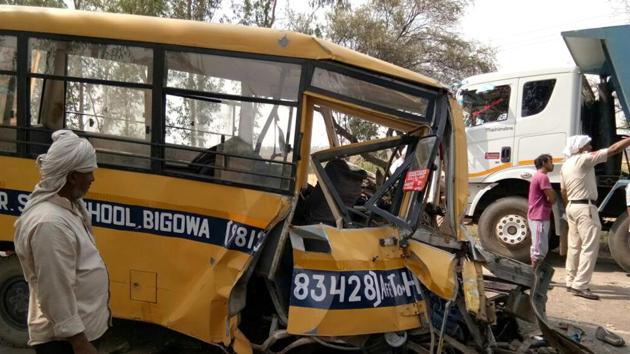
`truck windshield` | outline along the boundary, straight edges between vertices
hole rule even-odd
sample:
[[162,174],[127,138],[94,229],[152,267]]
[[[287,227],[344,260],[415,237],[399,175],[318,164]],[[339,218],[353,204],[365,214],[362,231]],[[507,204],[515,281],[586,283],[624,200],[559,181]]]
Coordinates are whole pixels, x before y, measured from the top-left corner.
[[486,123],[506,120],[508,116],[509,101],[510,95],[510,85],[499,85],[501,86],[481,87],[474,89],[462,89],[459,94],[463,109],[464,120],[466,127],[472,127],[482,125]]

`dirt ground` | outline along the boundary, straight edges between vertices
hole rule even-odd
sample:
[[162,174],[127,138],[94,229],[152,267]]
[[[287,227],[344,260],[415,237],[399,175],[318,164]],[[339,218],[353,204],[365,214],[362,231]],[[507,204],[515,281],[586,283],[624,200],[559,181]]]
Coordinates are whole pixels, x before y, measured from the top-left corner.
[[[548,293],[547,314],[550,320],[555,323],[563,321],[582,328],[585,332],[581,342],[598,354],[621,354],[630,352],[630,320],[628,320],[630,312],[630,278],[609,258],[604,248],[598,262],[591,286],[592,291],[600,295],[601,300],[597,301],[587,300],[567,293],[564,284],[564,258],[556,254],[551,257],[550,263],[555,269],[553,280],[553,289]],[[191,347],[175,349],[172,345],[178,343],[164,343],[163,338],[169,337],[158,334],[162,330],[158,328],[151,328],[152,335],[148,336],[142,331],[126,328],[125,324],[113,328],[112,338],[108,347],[119,347],[118,353],[138,354],[177,353],[202,353],[199,348]],[[602,326],[622,336],[629,345],[621,348],[613,347],[596,339],[594,334],[597,326]],[[0,354],[33,354],[33,350],[8,348],[0,346]],[[130,340],[120,339],[126,336],[134,338]],[[222,351],[211,351],[216,354]],[[131,344],[131,350],[126,342]]]
[[[549,260],[555,271],[553,281],[554,288],[548,293],[547,316],[556,323],[561,320],[575,325],[583,329],[586,333],[581,342],[597,353],[630,353],[630,277],[618,267],[606,252],[602,249],[590,287],[592,291],[600,296],[600,301],[588,300],[568,294],[564,284],[565,275],[564,258],[556,254]],[[625,347],[617,348],[601,342],[595,338],[594,332],[598,325],[606,328],[623,337],[627,343]]]

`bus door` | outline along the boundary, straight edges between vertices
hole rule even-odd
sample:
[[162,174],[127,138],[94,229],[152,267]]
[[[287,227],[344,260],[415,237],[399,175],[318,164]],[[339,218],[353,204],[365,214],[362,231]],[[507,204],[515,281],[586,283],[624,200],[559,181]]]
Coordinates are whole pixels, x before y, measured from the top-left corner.
[[[311,138],[311,172],[308,178],[308,193],[302,208],[299,203],[290,236],[293,258],[293,270],[289,298],[288,333],[307,335],[355,335],[368,333],[400,331],[423,326],[421,319],[426,315],[426,306],[420,295],[419,284],[412,272],[406,267],[401,249],[396,243],[389,247],[382,247],[382,240],[399,237],[399,229],[385,219],[369,213],[369,201],[384,187],[399,165],[415,148],[418,138],[404,135],[415,126],[398,120],[383,120],[377,113],[319,97],[307,95],[306,104],[313,119],[305,119],[313,124]],[[405,200],[402,185],[397,184],[380,199],[389,205],[378,205],[389,210],[404,210]],[[356,321],[347,322],[348,316],[352,316]],[[359,134],[368,130],[373,133]]]

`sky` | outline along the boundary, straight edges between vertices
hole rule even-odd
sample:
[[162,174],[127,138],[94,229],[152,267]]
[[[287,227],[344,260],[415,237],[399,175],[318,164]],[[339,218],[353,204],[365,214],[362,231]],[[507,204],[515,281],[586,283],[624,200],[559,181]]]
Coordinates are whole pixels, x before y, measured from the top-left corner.
[[626,24],[630,24],[630,13],[622,0],[475,0],[460,23],[460,32],[465,38],[475,40],[495,48],[497,52],[497,66],[500,71],[512,71],[548,67],[562,67],[575,65],[559,33],[563,31]]

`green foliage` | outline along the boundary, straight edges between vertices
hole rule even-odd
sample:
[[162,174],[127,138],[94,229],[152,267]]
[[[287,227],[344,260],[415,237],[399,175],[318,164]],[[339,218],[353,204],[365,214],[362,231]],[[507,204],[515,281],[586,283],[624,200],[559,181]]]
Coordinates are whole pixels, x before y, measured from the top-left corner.
[[10,5],[33,6],[50,7],[61,8],[65,8],[66,6],[62,0],[0,0],[0,5]]
[[330,11],[332,9],[345,9],[350,10],[350,0],[309,0],[309,11],[304,13],[293,10],[290,7],[287,11],[287,15],[288,19],[287,24],[287,29],[297,32],[313,35],[317,37],[324,37],[328,27],[328,23],[325,18],[325,13],[322,17],[321,13]]
[[166,3],[167,12],[164,17],[202,21],[212,21],[217,11],[221,5],[221,0],[162,0]]
[[[469,1],[465,0],[369,0],[357,8],[352,8],[348,1],[316,1],[309,1],[310,11],[306,13],[288,11],[288,26],[291,30],[326,38],[338,44],[426,75],[447,83],[456,82],[468,76],[495,70],[495,54],[493,49],[464,39],[454,30]],[[376,124],[336,113],[336,132],[350,142],[363,141],[383,137],[383,133]],[[371,167],[367,170],[373,171],[376,165],[384,170],[388,156],[362,156]]]
[[240,18],[237,22],[244,25],[254,25],[260,27],[272,27],[275,21],[275,15],[277,3],[277,0],[243,0],[242,4],[233,3],[233,8]]
[[494,50],[463,39],[454,29],[468,2],[463,0],[371,0],[356,9],[336,6],[328,15],[326,34],[332,41],[355,50],[446,82],[458,81],[467,76],[494,70]]
[[184,19],[188,19],[202,21],[211,21],[221,4],[221,0],[74,0],[75,9],[94,11],[103,11],[117,13],[124,13],[151,16]]

